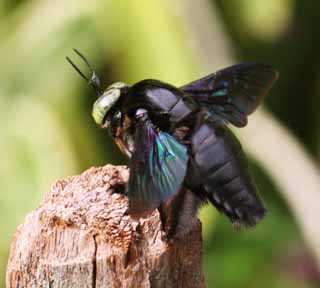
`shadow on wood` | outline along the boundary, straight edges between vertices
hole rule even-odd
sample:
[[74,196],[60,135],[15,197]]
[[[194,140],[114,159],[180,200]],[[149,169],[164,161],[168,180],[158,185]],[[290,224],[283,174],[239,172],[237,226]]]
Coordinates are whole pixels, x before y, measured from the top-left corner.
[[11,245],[11,249],[7,272],[7,287],[198,287],[205,287],[201,267],[202,244],[201,233],[201,225],[198,219],[187,234],[167,241],[165,233],[162,228],[158,210],[154,211],[149,217],[138,221],[132,219],[126,214],[128,206],[128,200],[126,196],[114,192],[115,185],[127,182],[129,172],[127,167],[107,165],[100,168],[91,168],[80,175],[57,181],[45,195],[40,207],[29,214],[26,218],[24,223],[18,227]]

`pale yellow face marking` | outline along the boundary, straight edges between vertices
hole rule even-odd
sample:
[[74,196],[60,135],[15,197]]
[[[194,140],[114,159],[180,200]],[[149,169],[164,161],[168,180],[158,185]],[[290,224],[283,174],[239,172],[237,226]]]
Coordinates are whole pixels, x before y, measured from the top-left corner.
[[92,115],[96,123],[104,128],[108,128],[109,122],[103,123],[106,116],[109,111],[115,104],[117,102],[121,95],[121,89],[126,88],[124,87],[129,87],[128,85],[122,82],[116,82],[109,86],[105,91],[102,96],[99,97],[96,101],[93,106]]
[[120,89],[112,88],[110,88],[105,91],[102,96],[99,97],[96,101],[93,106],[92,115],[96,123],[101,126],[103,125],[103,121],[108,112],[115,104],[119,98],[121,94],[121,93]]
[[116,82],[111,85],[109,86],[108,87],[107,89],[112,89],[112,88],[116,89],[120,89],[126,87],[128,87],[128,85],[122,82]]

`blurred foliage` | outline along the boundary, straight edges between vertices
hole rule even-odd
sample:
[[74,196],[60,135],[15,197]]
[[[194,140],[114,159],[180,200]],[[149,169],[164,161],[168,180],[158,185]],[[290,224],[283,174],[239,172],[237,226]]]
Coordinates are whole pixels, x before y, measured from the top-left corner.
[[[92,91],[64,60],[65,55],[71,55],[73,46],[84,52],[101,74],[105,84],[119,80],[130,83],[146,78],[157,78],[178,85],[196,78],[201,73],[197,58],[187,41],[188,35],[178,14],[169,1],[151,1],[141,0],[127,1],[103,0],[87,1],[50,1],[46,0],[20,1],[3,0],[0,4],[0,146],[2,153],[0,171],[0,278],[2,287],[9,248],[9,243],[17,225],[22,222],[26,213],[37,206],[43,194],[54,180],[78,173],[93,165],[98,166],[110,162],[116,164],[126,162],[105,131],[98,130],[91,119]],[[212,7],[217,9],[230,39],[238,62],[249,60],[269,63],[280,70],[281,78],[272,97],[266,98],[267,105],[303,142],[313,154],[320,154],[319,112],[319,60],[318,13],[320,6],[316,1],[279,0],[275,1],[233,0],[225,1],[212,1]],[[254,173],[261,191],[269,206],[269,216],[253,231],[235,231],[226,219],[217,217],[213,207],[205,207],[201,213],[203,221],[205,243],[204,264],[207,287],[319,287],[320,276],[307,249],[295,221],[286,204],[258,164],[252,163]],[[183,5],[181,1],[176,1],[176,5]]]
[[[277,91],[278,97],[268,97],[266,101],[269,107],[277,116],[284,123],[298,136],[312,153],[318,155],[317,159],[319,163],[320,151],[320,135],[319,131],[320,115],[317,110],[320,105],[320,87],[319,83],[320,71],[320,59],[319,54],[320,44],[318,20],[319,2],[310,0],[305,1],[283,0],[276,1],[232,0],[227,1],[217,0],[214,2],[218,8],[225,26],[228,31],[232,46],[238,58],[248,61],[257,61],[268,62],[278,69],[282,78],[277,84]],[[261,27],[261,22],[265,23]],[[279,28],[274,30],[274,26]]]

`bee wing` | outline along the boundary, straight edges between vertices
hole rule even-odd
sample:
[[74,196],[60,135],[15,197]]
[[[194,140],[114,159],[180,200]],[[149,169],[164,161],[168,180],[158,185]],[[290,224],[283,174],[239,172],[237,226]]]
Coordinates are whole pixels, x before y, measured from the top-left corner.
[[229,67],[180,87],[183,92],[197,100],[201,104],[206,106],[214,119],[221,122],[229,122],[238,127],[244,127],[247,123],[247,115],[253,113],[278,78],[278,72],[268,65],[262,64],[251,64],[241,64]]
[[134,217],[141,217],[158,208],[160,204],[176,194],[179,190],[184,180],[187,168],[188,156],[186,147],[178,142],[174,137],[167,133],[159,131],[156,128],[149,120],[141,120],[137,123],[135,135],[135,150],[132,155],[130,169],[130,174],[128,183],[129,213]]

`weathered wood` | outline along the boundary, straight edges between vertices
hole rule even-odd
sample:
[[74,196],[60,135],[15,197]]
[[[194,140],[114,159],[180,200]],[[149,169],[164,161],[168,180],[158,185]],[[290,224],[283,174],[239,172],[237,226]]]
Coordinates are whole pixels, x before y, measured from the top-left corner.
[[195,224],[187,234],[167,241],[161,223],[158,211],[154,211],[148,218],[137,221],[132,219],[126,214],[128,201],[126,196],[113,191],[116,184],[123,183],[128,179],[128,171],[126,167],[106,165],[100,168],[91,168],[80,175],[57,181],[45,195],[44,199],[39,208],[30,213],[26,218],[24,223],[18,227],[11,245],[11,249],[7,272],[7,287],[198,287],[204,287],[204,282],[201,267],[202,239],[200,222],[196,219]]

